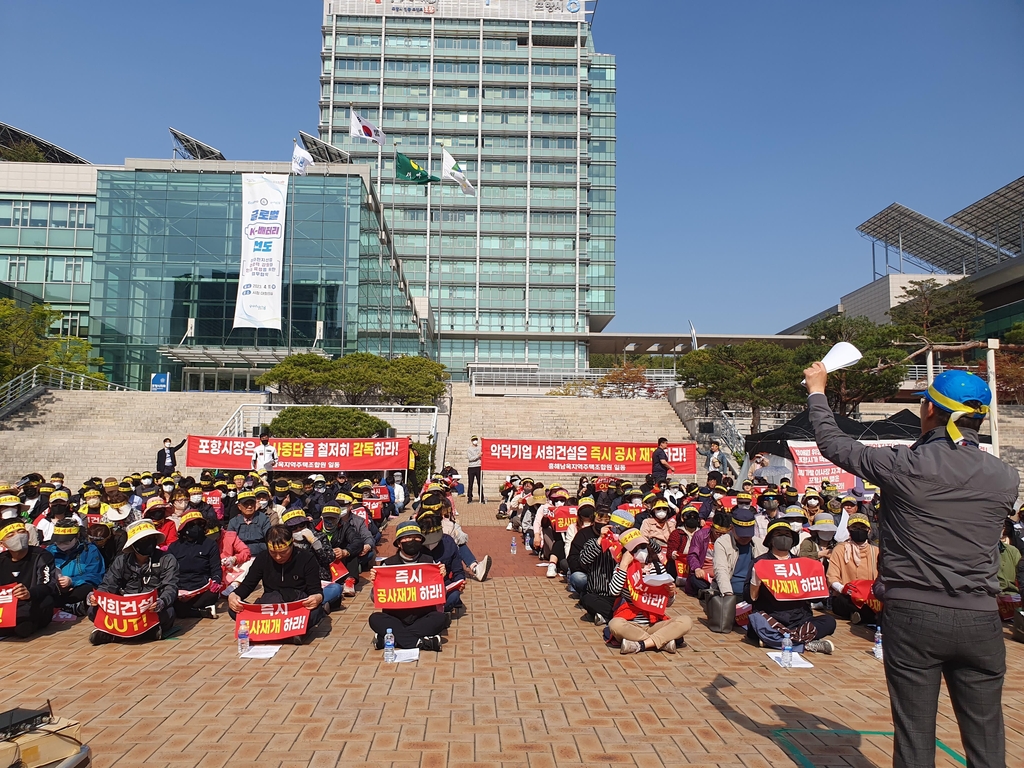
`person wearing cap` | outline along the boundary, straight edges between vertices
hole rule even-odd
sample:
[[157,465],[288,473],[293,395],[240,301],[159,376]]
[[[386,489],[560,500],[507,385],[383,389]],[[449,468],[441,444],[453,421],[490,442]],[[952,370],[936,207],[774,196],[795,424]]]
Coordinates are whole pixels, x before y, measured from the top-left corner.
[[291,530],[285,525],[271,527],[267,534],[265,548],[254,556],[248,572],[228,598],[229,613],[233,619],[246,599],[262,584],[264,593],[255,602],[262,605],[301,601],[311,613],[305,635],[294,638],[295,644],[301,645],[325,615],[322,605],[324,598],[318,563],[311,551],[295,547]]
[[407,487],[403,481],[403,472],[397,471],[392,473],[387,485],[395,515],[400,516],[403,512],[409,500],[409,492]]
[[257,500],[255,494],[250,490],[244,490],[238,494],[236,501],[239,514],[232,518],[227,529],[237,534],[238,538],[246,545],[254,557],[267,550],[266,537],[272,526],[268,517],[263,511],[257,510]]
[[248,570],[252,556],[249,549],[238,537],[237,532],[226,530],[220,524],[213,526],[208,526],[206,533],[207,539],[214,541],[218,546],[222,575],[223,594],[226,596],[232,589],[232,585],[240,580]]
[[805,371],[810,419],[823,458],[881,488],[880,545],[884,554],[879,569],[885,592],[885,669],[895,729],[894,762],[899,765],[933,764],[938,697],[943,676],[953,700],[968,761],[978,767],[1005,764],[1005,736],[1001,703],[1006,651],[996,600],[998,592],[998,544],[1005,518],[1012,514],[1018,495],[1020,475],[1013,467],[979,448],[979,432],[993,397],[985,380],[962,370],[944,370],[920,396],[921,438],[912,445],[877,449],[864,446],[838,429],[825,394],[827,371],[819,361]]
[[703,590],[709,589],[714,578],[714,550],[717,541],[731,530],[731,515],[727,512],[721,509],[713,515],[710,526],[702,527],[694,533],[687,556],[688,574],[684,591],[691,596],[696,596]]
[[701,523],[698,508],[692,505],[685,505],[679,515],[680,523],[672,532],[666,546],[667,570],[676,577],[676,586],[684,587],[689,573],[688,554],[696,531],[701,527]]
[[[176,614],[185,618],[217,618],[216,606],[222,587],[223,574],[218,543],[208,538],[206,533],[209,522],[199,509],[190,509],[183,515],[178,533],[178,539],[168,547],[168,553],[174,556],[178,563],[179,571],[178,595],[173,607]],[[181,593],[194,593],[198,590],[203,590],[197,594],[187,595]]]
[[[747,637],[763,646],[780,650],[785,633],[790,635],[794,652],[801,653],[805,651],[832,654],[836,646],[827,638],[835,632],[836,624],[834,617],[827,615],[815,616],[811,607],[811,600],[778,600],[761,581],[755,569],[751,570],[749,592],[752,609],[747,630]],[[768,551],[755,559],[755,563],[765,560],[786,560],[793,557],[791,550],[795,545],[797,538],[796,533],[787,521],[777,520],[770,525],[763,545]]]
[[[143,518],[152,521],[154,525],[163,536],[161,548],[164,549],[177,539],[177,521],[170,516],[173,510],[170,503],[158,496],[149,499],[143,514]],[[108,515],[108,519],[115,521],[115,534],[117,530],[117,524],[125,522],[113,520]],[[127,541],[127,525],[124,525],[125,538]]]
[[823,498],[819,492],[812,487],[808,487],[805,492],[801,500],[801,505],[804,509],[808,519],[813,519],[815,515],[823,509]]
[[481,472],[482,454],[479,436],[473,435],[466,453],[467,463],[467,503],[473,503],[473,493],[474,483],[478,486],[480,504],[486,504],[484,489]]
[[798,548],[797,557],[808,558],[821,562],[827,574],[829,567],[829,558],[836,544],[835,535],[837,528],[832,515],[827,512],[819,512],[814,518],[810,526],[809,536],[801,541]]
[[463,607],[461,594],[466,585],[464,566],[455,539],[443,533],[441,509],[439,505],[424,504],[417,515],[416,521],[424,535],[423,552],[431,557],[433,561],[444,566],[444,580],[446,591],[446,601],[443,611],[456,615]]
[[103,499],[103,494],[99,489],[93,488],[89,488],[82,493],[81,497],[83,502],[79,507],[79,511],[83,514],[95,514],[104,515],[109,510],[109,506]]
[[[645,577],[653,573],[662,573],[656,554],[651,551],[651,542],[636,529],[630,529],[621,535],[620,542],[624,550],[612,576],[611,589],[618,597],[614,613],[608,624],[611,634],[620,641],[620,651],[622,655],[647,651],[661,651],[675,653],[684,636],[692,627],[692,621],[687,615],[672,618],[647,611],[638,600],[647,588]],[[675,585],[671,581],[666,585],[670,606],[674,598]]]
[[55,526],[69,517],[75,524],[79,525],[83,524],[83,518],[76,513],[72,512],[69,503],[69,497],[68,492],[62,489],[51,494],[45,514],[36,518],[34,524],[38,531],[39,538],[45,545],[50,542]]
[[321,581],[326,583],[323,587],[324,609],[328,614],[332,608],[341,607],[342,586],[334,582],[330,566],[337,560],[328,535],[312,527],[312,521],[303,510],[291,510],[282,515],[282,524],[292,531],[293,542],[297,549],[310,551],[317,560]]
[[648,539],[658,540],[663,549],[667,547],[668,541],[676,526],[675,516],[671,513],[671,509],[667,500],[659,498],[654,500],[650,514],[639,526],[640,532]]
[[[702,520],[706,521],[712,518],[716,513],[725,511],[725,507],[722,499],[728,494],[729,488],[725,485],[724,479],[708,489],[707,496],[703,498],[700,509],[700,513]],[[709,485],[714,480],[709,476]]]
[[599,626],[607,623],[608,618],[612,616],[614,605],[618,592],[613,590],[612,580],[618,560],[615,554],[619,545],[619,536],[624,532],[633,528],[636,519],[628,510],[617,509],[609,513],[605,522],[605,510],[598,510],[595,526],[597,528],[595,537],[584,546],[580,554],[580,564],[587,576],[587,591],[580,600],[587,613],[580,620],[592,622]]
[[[254,495],[256,499],[256,512],[265,514],[269,520],[271,526],[281,524],[281,518],[288,508],[285,504],[278,503],[268,487],[263,485],[257,485],[251,491]],[[286,489],[283,500],[290,504]]]
[[114,523],[107,521],[89,522],[86,527],[88,541],[97,548],[103,559],[104,569],[109,568],[115,557],[120,552],[127,535],[123,534],[119,541],[114,535]]
[[354,500],[349,493],[339,492],[335,502],[324,507],[322,511],[323,531],[327,536],[335,558],[341,561],[348,573],[343,584],[343,595],[354,598],[361,571],[361,561],[372,554],[374,547],[374,541],[365,520],[352,512]]
[[870,520],[864,513],[859,512],[850,516],[848,524],[849,540],[836,544],[829,556],[829,562],[826,573],[832,592],[832,613],[841,618],[849,618],[852,624],[866,623],[877,624],[875,612],[866,604],[858,609],[847,593],[851,582],[865,580],[873,582],[878,578],[879,549],[869,542]]
[[334,499],[334,495],[329,495],[327,489],[327,484],[324,475],[320,474],[314,474],[309,477],[310,489],[306,499],[305,509],[307,514],[315,524],[321,519],[321,509]]
[[[159,640],[173,624],[175,616],[174,606],[178,593],[178,563],[174,556],[160,549],[165,537],[151,520],[144,519],[127,526],[127,539],[122,552],[116,557],[106,572],[97,590],[103,592],[119,595],[141,594],[156,590],[156,598],[148,609],[158,613],[159,624],[138,638],[144,640]],[[117,641],[118,637],[94,628],[89,639],[91,644],[96,645]],[[90,620],[95,618],[97,601],[94,591],[87,596]]]
[[[431,606],[417,608],[401,609],[390,609],[372,613],[369,617],[368,623],[374,634],[373,647],[377,650],[383,649],[385,635],[390,629],[394,636],[396,647],[404,649],[416,648],[438,652],[442,650],[440,634],[451,624],[451,617]],[[407,520],[399,523],[395,529],[394,542],[396,553],[380,564],[387,566],[400,566],[415,563],[429,564],[436,562],[424,549],[425,537],[416,521]],[[376,577],[376,569],[371,569],[369,577],[372,582]]]
[[150,498],[157,495],[160,491],[159,485],[155,482],[153,473],[147,471],[141,473],[137,493],[142,500],[142,507],[145,503]]
[[777,487],[770,485],[753,500],[755,505],[755,540],[762,541],[766,533],[768,525],[777,517],[780,505],[780,495]]
[[125,520],[130,523],[142,518],[140,511],[131,504],[127,495],[119,490],[113,490],[108,495],[108,502],[106,510],[103,514],[103,519],[115,522]]
[[183,513],[183,517],[189,511],[198,511],[208,523],[214,523],[219,520],[214,507],[205,501],[205,493],[202,487],[199,483],[191,482],[187,490],[188,496],[188,503]]
[[549,561],[546,573],[547,578],[555,578],[558,572],[559,564],[565,560],[565,543],[563,534],[554,530],[553,521],[556,509],[567,504],[569,498],[568,491],[559,487],[550,489],[546,498],[547,502],[538,506],[533,516],[533,547],[539,550],[539,559]]
[[54,526],[50,543],[46,550],[53,556],[55,565],[58,570],[57,579],[59,591],[55,598],[56,606],[79,617],[87,614],[86,598],[102,581],[106,568],[102,553],[96,546],[88,541],[82,542],[82,527],[72,518],[65,518]]
[[755,531],[755,515],[748,503],[735,506],[731,514],[731,526],[728,534],[717,538],[713,553],[713,575],[714,591],[723,595],[736,595],[748,600],[747,589],[754,559],[764,553],[763,544],[753,542]]
[[42,499],[40,490],[43,482],[43,477],[37,473],[30,473],[23,478],[18,484],[20,488],[24,503],[26,504],[25,514],[26,518],[30,520],[38,516],[45,508],[45,504]]
[[799,545],[805,540],[810,537],[810,533],[806,529],[808,522],[808,516],[804,507],[798,504],[791,504],[785,510],[777,519],[785,522],[790,525],[794,533],[797,538],[797,542],[793,550],[794,556],[799,550]]
[[[587,591],[587,576],[579,559],[586,544],[595,539],[599,532],[599,528],[595,526],[596,514],[595,502],[592,497],[587,496],[578,499],[576,520],[566,533],[566,540],[568,544],[566,558],[568,591],[579,600]],[[608,517],[607,511],[604,511],[602,523],[606,524]]]
[[29,544],[29,535],[25,523],[18,519],[0,519],[0,543],[5,549],[0,555],[0,585],[15,584],[13,595],[17,602],[15,627],[0,630],[0,636],[9,635],[25,638],[50,625],[59,590],[53,555],[45,549]]

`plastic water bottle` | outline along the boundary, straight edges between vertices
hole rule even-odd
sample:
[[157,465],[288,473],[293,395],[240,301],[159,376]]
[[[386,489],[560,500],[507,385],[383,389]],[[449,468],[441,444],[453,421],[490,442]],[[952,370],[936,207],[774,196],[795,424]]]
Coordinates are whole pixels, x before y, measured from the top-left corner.
[[874,639],[873,656],[881,662],[883,658],[882,631],[880,626],[876,628]]
[[513,536],[511,540],[511,547],[510,551],[513,556],[517,553],[517,539]]
[[249,638],[249,628],[247,620],[242,620],[239,624],[237,639],[238,643],[238,651],[239,655],[247,653],[250,647]]
[[781,666],[785,668],[791,668],[793,665],[793,646],[790,634],[786,633],[784,636],[782,644]]
[[391,628],[388,628],[384,638],[384,659],[385,663],[396,663],[395,642],[394,635]]

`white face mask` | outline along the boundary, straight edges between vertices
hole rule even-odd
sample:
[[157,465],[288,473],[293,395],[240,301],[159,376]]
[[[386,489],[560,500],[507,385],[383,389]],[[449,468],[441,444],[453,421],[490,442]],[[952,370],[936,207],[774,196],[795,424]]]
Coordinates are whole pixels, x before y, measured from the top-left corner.
[[724,494],[719,493],[715,493],[714,492],[713,497],[716,501],[722,499]]
[[162,485],[162,488],[165,492],[169,493],[174,490],[174,485],[170,483],[166,483]]
[[94,508],[99,506],[101,500],[98,498],[89,498],[86,503],[88,507]]
[[807,505],[811,507],[817,507],[819,504],[819,500],[815,498],[814,498],[806,500]]
[[269,504],[269,500],[267,499],[261,499],[259,500],[258,501],[258,508],[263,509],[264,509],[268,508]]
[[655,517],[660,520],[664,520],[667,516],[667,512],[663,510],[660,510],[655,512]]
[[646,549],[637,551],[633,559],[642,564],[646,564],[648,556],[648,551]]
[[796,532],[800,532],[803,528],[803,524],[800,522],[793,522],[790,524],[792,530]]
[[169,441],[164,443],[164,447],[166,448],[170,448],[171,446],[171,441],[170,443]]
[[203,498],[202,494],[194,494],[189,497],[192,503],[198,503],[202,502]]
[[25,549],[28,545],[28,536],[27,532],[22,532],[7,537],[4,541],[4,545],[12,552],[19,552]]
[[144,487],[148,487],[152,485],[153,482],[151,478],[142,478],[141,483]]
[[63,487],[63,483],[60,481],[53,481],[53,485],[55,490],[59,489]]

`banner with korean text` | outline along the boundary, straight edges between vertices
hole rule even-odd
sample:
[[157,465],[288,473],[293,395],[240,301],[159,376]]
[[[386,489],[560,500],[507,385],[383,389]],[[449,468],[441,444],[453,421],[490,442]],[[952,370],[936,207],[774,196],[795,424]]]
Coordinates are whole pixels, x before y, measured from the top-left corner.
[[808,558],[791,558],[783,560],[764,559],[754,563],[755,575],[778,601],[787,601],[828,598],[829,594],[825,579],[824,569],[821,562]]
[[565,505],[560,507],[553,508],[551,514],[553,529],[559,533],[563,533],[567,531],[571,524],[575,523],[577,519],[578,506]]
[[446,600],[446,589],[438,565],[429,563],[388,566],[376,566],[373,584],[373,604],[376,609],[404,609],[443,605]]
[[18,585],[13,583],[0,587],[0,629],[9,629],[16,626],[16,617],[18,600],[14,596],[14,590]]
[[[657,447],[655,443],[530,440],[503,440],[483,438],[481,470],[508,473],[580,473],[647,474],[651,472],[653,455]],[[669,446],[666,450],[669,464],[674,468],[672,475],[696,474],[696,443],[682,443]]]
[[[339,439],[270,438],[270,444],[277,449],[279,460],[275,467],[275,471],[375,471],[408,468],[409,437],[391,438]],[[259,442],[257,438],[189,436],[187,444],[187,466],[247,470],[252,468],[251,454]]]
[[159,624],[158,614],[152,610],[146,611],[141,610],[154,602],[157,596],[156,590],[141,594],[119,595],[98,591],[94,592],[97,602],[97,612],[94,619],[94,627],[109,634],[126,638],[137,637]]
[[257,642],[284,639],[304,634],[309,626],[310,611],[302,605],[302,600],[288,603],[258,604],[243,604],[242,610],[236,614],[235,637],[237,638],[239,622],[243,620],[248,621],[249,640]]
[[267,328],[280,330],[282,325],[282,297],[285,221],[288,176],[280,174],[242,174],[242,219],[241,258],[233,328]]

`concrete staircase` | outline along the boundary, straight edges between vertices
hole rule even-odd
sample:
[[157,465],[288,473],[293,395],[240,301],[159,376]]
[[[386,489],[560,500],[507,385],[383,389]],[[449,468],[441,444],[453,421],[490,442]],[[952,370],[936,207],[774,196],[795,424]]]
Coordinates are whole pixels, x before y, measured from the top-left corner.
[[[465,452],[474,433],[482,438],[528,438],[558,440],[585,439],[597,441],[653,442],[661,435],[673,443],[692,441],[692,437],[667,400],[578,398],[572,397],[505,397],[471,396],[468,383],[452,383],[452,397],[451,428],[447,443],[446,457],[465,479],[466,475]],[[566,487],[576,485],[578,477],[570,475],[533,476],[546,482],[557,480]],[[488,496],[492,496],[501,479],[484,476]],[[693,477],[679,476],[688,481]]]
[[[216,435],[240,404],[263,402],[261,393],[172,393],[48,390],[23,406],[0,424],[0,479],[14,481],[29,472],[36,471],[48,478],[52,471],[62,471],[73,488],[91,476],[122,476],[134,471],[154,470],[156,456],[164,437],[170,437],[176,444],[187,435]],[[178,454],[178,468],[184,472],[186,445]]]

